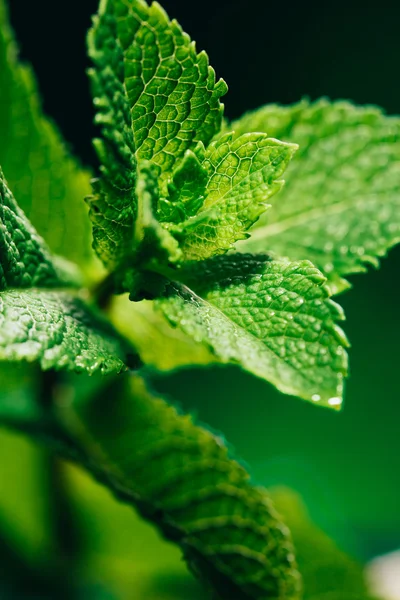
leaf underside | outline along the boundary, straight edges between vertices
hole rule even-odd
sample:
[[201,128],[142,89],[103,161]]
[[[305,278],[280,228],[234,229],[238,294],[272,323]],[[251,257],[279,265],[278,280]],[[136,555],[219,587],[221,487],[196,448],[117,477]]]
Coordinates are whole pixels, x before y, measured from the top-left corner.
[[151,394],[140,377],[120,377],[89,402],[74,402],[72,407],[62,408],[56,412],[72,438],[77,440],[96,476],[112,488],[120,498],[136,505],[145,517],[154,521],[167,538],[180,544],[191,569],[209,584],[216,597],[222,599],[295,600],[299,598],[300,581],[294,560],[293,550],[288,531],[280,521],[264,490],[251,486],[247,472],[237,462],[231,459],[222,439],[209,432],[194,425],[190,416],[179,415],[174,407]]

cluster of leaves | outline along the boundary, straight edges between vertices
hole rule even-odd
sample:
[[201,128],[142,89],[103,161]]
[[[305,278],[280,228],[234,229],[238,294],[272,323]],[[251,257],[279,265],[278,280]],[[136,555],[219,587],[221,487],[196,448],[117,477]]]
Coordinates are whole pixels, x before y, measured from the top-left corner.
[[[232,457],[220,437],[199,427],[151,392],[142,375],[120,374],[145,362],[165,371],[187,364],[234,363],[288,393],[327,407],[341,408],[347,365],[346,336],[338,325],[344,312],[330,297],[350,285],[343,278],[372,264],[400,239],[400,120],[384,116],[377,108],[358,108],[348,103],[302,102],[291,107],[267,106],[231,124],[224,122],[221,99],[228,89],[177,22],[171,21],[157,2],[150,6],[143,0],[102,0],[88,39],[96,120],[102,136],[95,141],[101,171],[87,200],[93,229],[93,249],[109,273],[91,294],[87,288],[101,269],[87,244],[91,233],[82,198],[87,196],[89,175],[68,155],[54,126],[41,113],[31,71],[19,62],[3,4],[0,0],[0,160],[6,176],[0,172],[0,359],[2,363],[33,362],[44,370],[121,375],[93,391],[84,383],[71,387],[62,375],[40,377],[41,386],[32,382],[30,393],[5,394],[0,403],[0,422],[40,435],[63,454],[85,465],[98,479],[156,523],[166,537],[180,544],[190,568],[206,582],[216,598],[298,599],[302,592],[291,539],[265,492],[252,485],[246,472]],[[118,301],[111,303],[113,293],[130,295]],[[281,178],[287,167],[288,183],[283,190]],[[278,199],[270,211],[269,200],[279,191]]]

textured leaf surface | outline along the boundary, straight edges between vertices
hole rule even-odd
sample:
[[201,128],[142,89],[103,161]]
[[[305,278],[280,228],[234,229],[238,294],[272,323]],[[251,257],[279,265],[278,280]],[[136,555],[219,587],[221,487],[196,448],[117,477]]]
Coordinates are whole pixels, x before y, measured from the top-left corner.
[[281,188],[284,183],[278,179],[285,170],[297,147],[291,144],[286,144],[270,138],[264,134],[250,133],[233,140],[233,134],[226,134],[217,138],[206,151],[202,166],[207,171],[209,179],[206,187],[203,205],[196,218],[182,225],[182,241],[181,246],[186,259],[197,260],[226,252],[238,240],[248,237],[245,233],[267,208],[267,200]]
[[[220,128],[222,113],[220,98],[227,90],[223,81],[216,82],[214,72],[205,53],[197,54],[194,45],[175,21],[170,21],[157,2],[149,6],[141,0],[125,2],[118,0],[103,0],[89,36],[89,53],[94,63],[91,76],[97,113],[96,121],[102,128],[102,139],[94,141],[102,166],[102,176],[94,187],[94,193],[90,200],[90,215],[93,222],[95,250],[108,268],[115,269],[132,253],[132,237],[138,212],[138,200],[136,196],[137,162],[150,161],[159,168],[159,183],[171,176],[175,163],[191,148],[195,148],[199,142],[208,143]],[[164,185],[163,196],[168,193]]]
[[168,198],[160,198],[159,215],[160,221],[164,221],[177,224],[182,222],[190,217],[195,216],[203,204],[206,193],[206,189],[208,181],[208,172],[201,163],[197,155],[189,149],[183,159],[177,166],[172,174],[171,180],[168,186]]
[[63,292],[54,292],[32,289],[30,290],[11,290],[0,292],[0,360],[15,361],[25,360],[30,362],[39,361],[42,369],[64,369],[92,373],[99,371],[105,374],[125,370],[124,361],[127,350],[111,327],[87,307],[81,300]]
[[242,600],[259,599],[294,600],[299,598],[299,581],[288,531],[281,523],[265,492],[251,485],[248,474],[237,462],[231,459],[222,439],[194,425],[190,417],[179,415],[173,407],[149,393],[141,379],[121,377],[90,402],[75,401],[73,407],[65,407],[58,411],[69,432],[80,444],[98,475],[126,501],[136,504],[146,517],[154,521],[168,538],[179,543],[192,569],[210,584],[216,598]]
[[18,199],[19,204],[53,251],[81,264],[91,259],[90,238],[90,227],[83,198],[90,192],[89,175],[74,159],[69,156],[59,133],[51,121],[42,114],[37,88],[31,68],[18,62],[18,52],[8,22],[4,0],[0,1],[0,164],[3,168],[11,188]]
[[136,178],[136,165],[134,141],[131,126],[130,109],[124,86],[123,54],[117,38],[117,27],[113,8],[114,3],[110,1],[100,3],[99,15],[94,18],[94,25],[89,33],[88,40],[89,54],[94,64],[94,68],[90,70],[96,115],[95,122],[101,127],[102,139],[95,140],[95,146],[101,163],[102,178],[94,184],[94,195],[89,198],[90,215],[93,225],[94,247],[98,255],[109,269],[115,268],[132,251],[132,233],[137,212],[137,203],[135,194]]
[[271,260],[266,256],[231,255],[188,265],[187,285],[171,283],[167,289],[166,296],[156,302],[169,321],[199,342],[206,343],[223,362],[237,362],[247,370],[273,383],[279,390],[327,406],[340,407],[342,401],[343,379],[347,372],[346,338],[335,322],[343,317],[340,307],[330,300],[326,280],[320,272],[307,261],[293,263]]
[[10,287],[20,288],[38,286],[52,287],[61,285],[49,253],[41,239],[15,201],[0,169],[0,291]]
[[39,361],[43,369],[68,369],[78,371],[110,373],[122,371],[128,348],[108,324],[94,314],[84,302],[69,292],[49,291],[51,287],[62,287],[63,283],[43,242],[16,203],[0,173],[0,361]]
[[156,219],[156,213],[159,202],[159,196],[158,179],[160,171],[158,167],[148,162],[142,162],[138,172],[138,177],[136,191],[138,206],[138,213],[135,228],[135,234],[136,256],[142,254],[145,256],[158,256],[165,262],[173,262],[180,258],[181,255],[177,241]]
[[254,228],[250,240],[241,246],[241,250],[252,252],[271,250],[292,259],[309,259],[328,275],[336,279],[336,289],[342,288],[338,277],[365,270],[365,264],[378,265],[377,257],[384,256],[389,248],[400,241],[400,122],[399,118],[385,117],[379,109],[357,107],[345,102],[330,103],[322,100],[313,104],[304,101],[299,104],[287,107],[271,105],[247,115],[233,125],[238,135],[243,131],[264,131],[271,135],[298,143],[300,148],[287,174],[287,183],[275,207]]
[[160,166],[163,173],[170,171],[178,158],[182,157],[187,149],[195,147],[199,140],[207,145],[220,129],[223,109],[219,100],[228,90],[223,80],[216,82],[215,71],[209,66],[206,52],[197,53],[194,44],[175,20],[171,21],[158,3],[154,2],[149,6],[142,0],[114,0],[118,26],[118,36],[123,49],[125,62],[125,84],[130,105],[136,151],[139,159],[151,160]]

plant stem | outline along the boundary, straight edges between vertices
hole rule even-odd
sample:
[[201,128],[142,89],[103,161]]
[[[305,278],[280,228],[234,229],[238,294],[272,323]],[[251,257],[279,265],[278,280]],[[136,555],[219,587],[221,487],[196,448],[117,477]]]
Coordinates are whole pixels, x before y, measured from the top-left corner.
[[91,293],[91,296],[94,300],[96,304],[99,308],[103,310],[107,310],[109,306],[112,296],[115,291],[115,272],[110,272],[95,286]]
[[[74,566],[81,556],[82,544],[81,535],[76,522],[70,501],[68,489],[68,483],[65,476],[65,466],[63,460],[51,452],[46,455],[45,466],[47,478],[49,513],[55,557],[55,567],[58,572],[58,580],[63,582],[63,598],[72,598],[74,585],[71,575],[74,571]],[[41,372],[41,389],[39,393],[39,400],[45,411],[51,415],[53,408],[54,397],[56,389],[60,382],[60,375],[54,371]]]

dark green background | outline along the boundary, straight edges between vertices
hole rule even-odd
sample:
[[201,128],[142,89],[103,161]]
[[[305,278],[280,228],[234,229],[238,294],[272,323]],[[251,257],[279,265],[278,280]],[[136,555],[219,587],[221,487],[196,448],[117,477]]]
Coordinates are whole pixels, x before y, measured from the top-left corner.
[[[395,250],[383,261],[381,271],[353,278],[356,288],[339,299],[346,310],[348,321],[345,328],[351,340],[351,377],[347,386],[344,412],[336,414],[278,394],[268,385],[232,368],[186,372],[159,382],[159,386],[176,395],[186,408],[197,410],[200,419],[223,431],[238,452],[250,465],[257,481],[264,484],[285,483],[293,486],[303,494],[316,519],[348,548],[364,557],[400,546],[400,414],[398,365],[400,324],[398,314],[400,250]],[[274,3],[263,0],[242,1],[214,0],[198,2],[164,0],[163,5],[197,41],[199,49],[206,49],[218,74],[227,80],[231,90],[225,101],[227,117],[235,118],[245,110],[269,102],[292,103],[303,96],[353,99],[356,103],[376,103],[392,114],[400,113],[399,66],[400,62],[399,5],[395,1],[365,2],[355,1]],[[97,4],[95,0],[76,0],[61,4],[48,0],[27,3],[23,0],[10,0],[12,19],[21,43],[23,55],[33,63],[44,95],[46,111],[56,119],[73,148],[86,162],[95,164],[90,142],[93,133],[91,105],[84,70],[86,65],[84,35]]]

